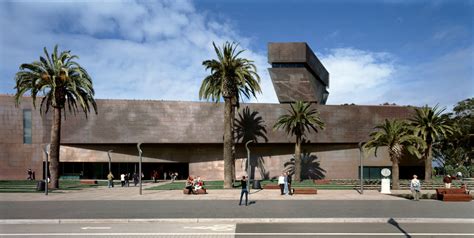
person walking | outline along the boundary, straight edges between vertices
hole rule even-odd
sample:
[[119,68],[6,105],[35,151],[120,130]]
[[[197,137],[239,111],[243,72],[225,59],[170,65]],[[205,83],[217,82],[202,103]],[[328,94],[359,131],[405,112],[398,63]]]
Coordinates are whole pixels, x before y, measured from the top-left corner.
[[107,174],[108,184],[108,188],[112,188],[114,186],[113,183],[114,176],[113,176],[112,172],[109,172],[108,176]]
[[413,178],[410,183],[410,189],[413,195],[414,202],[415,201],[419,201],[420,196],[421,184],[419,180],[417,179],[417,175],[413,175]]
[[245,195],[245,205],[248,206],[248,194],[247,185],[248,181],[246,176],[242,176],[241,184],[242,190],[241,188],[241,193],[240,197],[239,206],[243,205],[242,204],[242,200],[244,193]]
[[293,192],[291,188],[292,180],[292,179],[288,172],[286,173],[287,183],[289,195],[293,195]]
[[283,192],[286,196],[287,195],[289,194],[288,183],[288,178],[287,173],[285,173],[283,174],[284,178],[284,188]]
[[163,176],[164,174],[164,179],[166,182],[167,178],[167,172],[164,172]]
[[278,180],[278,184],[280,188],[281,194],[282,195],[284,195],[284,191],[285,179],[284,173],[283,173],[279,176]]
[[129,187],[130,179],[130,173],[126,173],[125,178],[125,182],[127,187]]
[[121,187],[124,187],[125,185],[125,175],[123,172],[120,176],[121,180]]
[[133,178],[134,186],[138,186],[137,185],[139,182],[139,176],[136,172],[133,174]]
[[445,183],[445,188],[451,188],[451,184],[452,180],[451,176],[449,174],[447,175],[443,178],[444,185]]

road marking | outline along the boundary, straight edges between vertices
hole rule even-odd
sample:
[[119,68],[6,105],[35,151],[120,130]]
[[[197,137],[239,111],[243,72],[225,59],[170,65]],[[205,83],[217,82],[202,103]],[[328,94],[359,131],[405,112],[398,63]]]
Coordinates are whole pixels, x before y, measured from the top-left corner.
[[[230,235],[253,236],[401,236],[406,237],[407,235],[416,236],[474,236],[474,233],[406,233],[408,234],[400,233],[201,233],[200,231],[199,235]],[[18,233],[16,234],[0,234],[0,236],[83,236],[87,235],[94,236],[183,236],[195,234],[196,233]]]
[[86,230],[104,230],[111,229],[111,227],[81,227],[81,229]]
[[222,232],[229,231],[234,231],[236,227],[236,225],[234,224],[215,224],[217,225],[207,226],[186,226],[182,228],[187,229],[194,229],[205,230],[220,231],[224,231]]

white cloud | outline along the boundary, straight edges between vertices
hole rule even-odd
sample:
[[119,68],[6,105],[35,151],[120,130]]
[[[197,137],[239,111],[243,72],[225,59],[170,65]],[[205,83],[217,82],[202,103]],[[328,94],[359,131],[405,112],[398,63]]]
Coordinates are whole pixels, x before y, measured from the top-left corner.
[[[51,50],[54,45],[58,43],[61,49],[68,49],[80,56],[79,63],[85,67],[93,78],[97,98],[114,98],[180,100],[198,100],[198,91],[203,78],[207,73],[202,65],[203,60],[216,57],[212,46],[213,41],[220,45],[226,41],[240,42],[242,48],[247,48],[249,40],[245,37],[238,35],[229,24],[209,20],[204,13],[197,12],[190,1],[178,1],[142,2],[138,1],[116,2],[101,2],[85,1],[87,2],[45,3],[4,3],[0,9],[0,25],[5,33],[0,38],[1,49],[0,54],[0,92],[13,93],[14,75],[20,64],[37,60],[44,46]],[[273,99],[268,95],[274,94],[267,72],[266,56],[247,49],[244,54],[255,61],[262,77],[262,85],[265,96],[259,96],[259,102],[271,101],[276,102],[276,95]]]
[[366,104],[378,104],[386,90],[384,86],[394,74],[395,68],[391,55],[387,53],[377,53],[349,48],[339,48],[331,50],[328,54],[319,56],[322,62],[330,73],[330,83],[328,104],[341,104],[345,103]]

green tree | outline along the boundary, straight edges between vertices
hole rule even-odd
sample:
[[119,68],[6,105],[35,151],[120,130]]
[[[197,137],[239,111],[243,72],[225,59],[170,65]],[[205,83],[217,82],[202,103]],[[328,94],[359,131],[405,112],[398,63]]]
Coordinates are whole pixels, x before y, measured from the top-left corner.
[[425,106],[421,108],[415,108],[415,114],[410,120],[411,124],[414,128],[414,134],[418,136],[424,140],[426,144],[426,147],[422,153],[422,158],[425,162],[425,181],[430,181],[432,176],[432,152],[433,144],[438,141],[442,137],[448,136],[453,133],[453,127],[449,125],[449,122],[445,116],[442,116],[442,112],[446,109],[438,109],[438,105],[432,108]]
[[79,57],[71,55],[70,51],[63,51],[58,55],[58,46],[56,45],[51,56],[48,52],[46,48],[44,48],[45,57],[41,56],[39,61],[35,61],[29,64],[21,64],[20,68],[15,77],[16,84],[15,88],[16,90],[15,101],[19,106],[22,96],[29,91],[31,95],[34,107],[36,108],[36,100],[37,96],[42,96],[40,107],[40,113],[47,113],[51,107],[53,110],[53,121],[51,129],[50,163],[51,185],[54,189],[59,187],[58,179],[59,175],[58,167],[59,163],[61,120],[62,111],[66,112],[66,107],[71,112],[76,113],[79,105],[82,109],[86,116],[90,112],[91,106],[97,114],[97,107],[94,98],[94,92],[91,78],[85,69],[73,60]]
[[233,124],[235,108],[239,103],[241,96],[248,98],[255,96],[256,92],[261,92],[259,83],[260,79],[253,61],[239,57],[244,50],[237,51],[238,44],[227,42],[223,44],[222,48],[218,47],[213,41],[213,46],[218,59],[206,60],[202,62],[206,69],[210,71],[210,75],[205,77],[200,88],[199,94],[199,98],[219,102],[223,97],[224,103],[224,143],[223,147],[224,169],[224,188],[231,188],[233,177],[233,159],[232,152],[234,143],[233,132]]
[[318,109],[311,108],[311,103],[307,103],[300,101],[290,104],[291,109],[288,110],[288,114],[282,115],[280,116],[274,126],[274,130],[279,129],[284,129],[286,132],[288,134],[296,137],[295,148],[295,180],[301,181],[301,148],[302,140],[311,129],[317,133],[319,129],[324,129],[324,123],[321,119],[317,110]]
[[410,131],[407,123],[399,120],[390,120],[386,119],[384,123],[376,126],[374,131],[370,134],[370,139],[363,147],[369,151],[374,150],[377,157],[377,149],[382,146],[386,146],[389,154],[390,159],[392,162],[392,189],[399,189],[399,163],[405,151],[407,151],[411,154],[422,157],[417,149],[424,146],[424,141],[420,137],[413,135],[412,131]]
[[433,158],[440,164],[444,166],[450,165],[454,168],[458,169],[469,168],[471,165],[474,158],[474,154],[472,145],[472,141],[474,141],[474,98],[469,98],[457,103],[453,108],[453,112],[442,115],[442,116],[446,117],[446,121],[453,127],[453,133],[448,136],[442,136],[439,141],[439,142],[433,145]]

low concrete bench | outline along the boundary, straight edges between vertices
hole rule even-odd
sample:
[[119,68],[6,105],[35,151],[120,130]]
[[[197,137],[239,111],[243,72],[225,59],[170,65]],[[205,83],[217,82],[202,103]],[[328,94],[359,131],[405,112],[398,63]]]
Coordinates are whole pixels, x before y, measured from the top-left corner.
[[447,201],[471,201],[472,199],[471,195],[467,194],[466,195],[466,190],[463,188],[438,188],[437,190],[436,188],[437,198],[438,200]]
[[[203,189],[194,190],[195,193],[199,195],[206,194],[207,194],[207,193],[206,189],[202,188]],[[188,194],[189,190],[185,188],[183,190],[183,194]]]
[[317,194],[317,189],[313,188],[294,188],[294,194]]
[[263,189],[280,189],[279,185],[277,184],[267,184],[263,186]]
[[472,200],[472,199],[471,195],[467,194],[445,194],[444,193],[442,201],[466,201],[468,202]]
[[80,184],[98,184],[97,180],[80,180]]

